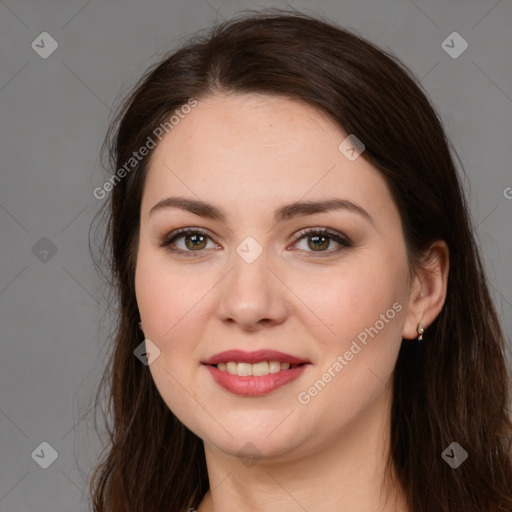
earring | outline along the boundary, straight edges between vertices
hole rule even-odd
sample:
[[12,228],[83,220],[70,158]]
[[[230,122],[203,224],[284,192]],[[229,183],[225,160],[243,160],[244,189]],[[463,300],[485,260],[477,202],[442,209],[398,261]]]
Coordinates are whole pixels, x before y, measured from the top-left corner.
[[142,322],[140,321],[139,320],[138,325],[140,330],[142,331]]
[[417,327],[418,337],[417,339],[419,343],[420,342],[424,339],[423,338],[424,328],[420,322]]

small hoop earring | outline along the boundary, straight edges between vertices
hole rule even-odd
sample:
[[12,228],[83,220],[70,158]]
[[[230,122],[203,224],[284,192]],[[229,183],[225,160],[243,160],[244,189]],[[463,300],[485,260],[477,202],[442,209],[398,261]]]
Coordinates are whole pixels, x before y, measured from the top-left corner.
[[139,320],[138,325],[139,328],[142,332],[142,322],[140,321]]
[[417,327],[418,337],[417,339],[419,343],[420,342],[424,339],[423,338],[424,328],[420,322]]

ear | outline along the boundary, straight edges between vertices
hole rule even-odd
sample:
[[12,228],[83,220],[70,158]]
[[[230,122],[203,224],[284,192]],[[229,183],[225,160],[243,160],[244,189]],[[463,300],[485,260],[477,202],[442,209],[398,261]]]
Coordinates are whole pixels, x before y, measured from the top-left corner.
[[411,285],[407,311],[402,334],[404,339],[415,339],[418,335],[417,327],[420,322],[426,331],[441,311],[445,303],[449,269],[449,250],[445,241],[439,240],[432,244],[419,269],[417,271],[412,281]]

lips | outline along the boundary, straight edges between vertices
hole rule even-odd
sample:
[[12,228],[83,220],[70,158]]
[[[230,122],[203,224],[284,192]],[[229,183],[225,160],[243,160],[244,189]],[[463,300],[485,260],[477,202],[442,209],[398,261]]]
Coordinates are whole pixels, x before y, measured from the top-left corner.
[[[310,363],[306,360],[289,354],[272,350],[260,350],[252,352],[246,352],[238,350],[229,350],[215,355],[203,362],[216,383],[226,390],[238,395],[247,396],[260,396],[268,393],[299,377]],[[257,368],[258,372],[253,371]]]

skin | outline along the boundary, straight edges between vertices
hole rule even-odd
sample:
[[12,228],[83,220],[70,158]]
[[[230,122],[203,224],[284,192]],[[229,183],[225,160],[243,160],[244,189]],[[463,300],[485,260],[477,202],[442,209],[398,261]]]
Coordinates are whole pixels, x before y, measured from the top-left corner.
[[[143,194],[136,274],[136,294],[145,336],[158,346],[161,354],[149,367],[162,398],[176,416],[204,441],[211,490],[200,504],[199,512],[264,511],[407,511],[399,488],[383,470],[389,447],[389,421],[392,398],[392,376],[402,338],[415,339],[419,321],[427,330],[444,304],[448,271],[448,250],[444,241],[433,244],[428,266],[410,273],[399,214],[381,173],[361,157],[350,162],[337,147],[347,134],[314,108],[281,97],[248,94],[214,96],[204,99],[166,135],[153,152]],[[216,353],[235,348],[250,351],[266,347],[305,358],[311,363],[299,378],[262,397],[241,397],[219,387],[201,362]],[[402,307],[307,405],[299,402],[298,394],[308,390],[351,345],[360,333],[377,322],[396,302]],[[275,225],[272,212],[281,205],[300,200],[321,200],[344,198],[364,208],[371,218],[344,209],[293,218]],[[206,201],[226,211],[226,222],[204,218],[177,208],[162,209],[149,214],[152,207],[166,197],[179,195]],[[188,258],[159,245],[159,238],[181,227],[199,228],[210,235],[198,250],[183,237],[174,242],[176,249],[195,253]],[[333,240],[317,249],[310,236],[297,241],[295,236],[302,228],[330,228],[352,239],[351,247],[343,247]],[[236,247],[250,235],[264,251],[250,264],[237,254]],[[258,459],[251,465],[240,455]]]

